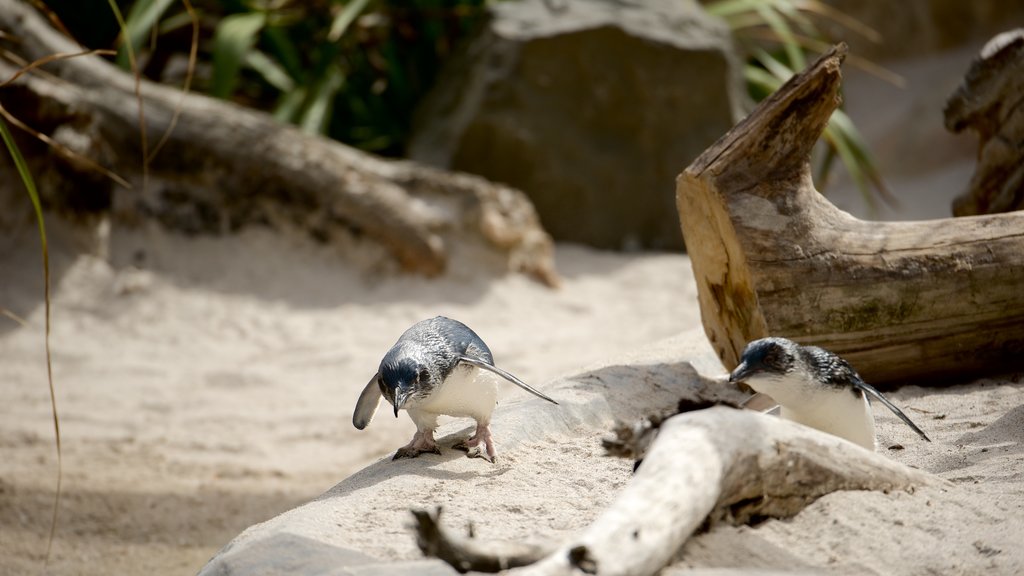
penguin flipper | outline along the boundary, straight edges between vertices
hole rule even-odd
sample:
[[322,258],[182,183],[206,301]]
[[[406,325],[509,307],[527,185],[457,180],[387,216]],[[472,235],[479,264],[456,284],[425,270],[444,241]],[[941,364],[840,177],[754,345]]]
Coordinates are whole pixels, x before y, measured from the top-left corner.
[[854,386],[878,400],[884,404],[888,408],[898,417],[925,440],[931,442],[927,435],[915,424],[903,412],[884,396],[876,388],[858,379],[854,382]]
[[535,395],[554,404],[558,404],[557,402],[533,387],[527,384],[512,374],[487,362],[477,358],[463,355],[459,357],[460,362],[466,363],[481,369],[489,371],[502,377],[510,382]]
[[370,380],[361,393],[357,401],[353,415],[352,422],[355,428],[362,430],[370,423],[380,403],[382,396],[378,383],[379,373],[376,373]]

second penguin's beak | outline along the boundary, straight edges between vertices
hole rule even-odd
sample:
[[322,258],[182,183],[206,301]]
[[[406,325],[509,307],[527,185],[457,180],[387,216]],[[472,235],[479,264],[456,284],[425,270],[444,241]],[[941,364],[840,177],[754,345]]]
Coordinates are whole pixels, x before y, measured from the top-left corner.
[[403,408],[410,394],[410,391],[400,386],[395,390],[394,405],[394,414],[397,419],[399,410]]
[[754,370],[749,367],[746,362],[741,362],[731,373],[729,376],[729,382],[733,384],[737,384],[742,382],[754,373]]

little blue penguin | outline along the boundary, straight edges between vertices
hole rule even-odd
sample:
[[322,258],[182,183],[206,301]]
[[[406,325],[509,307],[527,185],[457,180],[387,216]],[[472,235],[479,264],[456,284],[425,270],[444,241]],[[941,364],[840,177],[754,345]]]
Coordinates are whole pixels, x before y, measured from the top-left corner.
[[899,409],[876,389],[862,380],[850,364],[836,354],[815,346],[803,346],[785,338],[769,337],[750,342],[742,354],[739,365],[730,374],[729,381],[735,383],[743,382],[758,392],[771,396],[780,406],[782,417],[846,439],[872,451],[875,447],[874,419],[867,396],[875,397],[925,440],[930,441],[926,434]]
[[489,429],[492,413],[497,403],[498,377],[503,378],[539,397],[557,405],[552,399],[508,372],[495,366],[491,351],[479,336],[463,323],[441,316],[415,323],[405,332],[383,358],[376,373],[370,380],[358,398],[353,415],[353,425],[361,431],[368,425],[376,411],[382,396],[390,402],[397,418],[399,410],[405,409],[418,429],[411,441],[396,452],[393,459],[415,457],[424,452],[441,454],[433,436],[439,415],[473,418],[477,425],[474,435],[453,447],[465,451],[472,457],[482,457],[494,463],[496,454]]

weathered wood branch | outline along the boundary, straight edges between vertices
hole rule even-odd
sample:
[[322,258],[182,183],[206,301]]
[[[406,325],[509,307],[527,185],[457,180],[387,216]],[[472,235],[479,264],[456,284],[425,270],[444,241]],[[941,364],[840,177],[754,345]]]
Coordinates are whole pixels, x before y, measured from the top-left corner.
[[770,335],[822,346],[846,357],[868,381],[925,383],[1022,366],[1024,355],[1024,213],[915,222],[872,222],[859,220],[836,208],[816,191],[811,179],[810,152],[839,101],[840,65],[847,49],[841,44],[791,80],[690,165],[677,180],[677,202],[686,243],[696,277],[704,329],[727,369],[735,366],[747,341]]
[[998,35],[989,41],[971,65],[962,83],[947,101],[944,114],[946,128],[954,133],[969,129],[977,133],[979,141],[978,162],[967,190],[953,201],[953,213],[958,216],[1000,213],[1024,208],[1024,29],[1015,29]]
[[[170,227],[188,232],[219,233],[251,224],[298,227],[327,242],[335,235],[364,236],[382,244],[405,269],[429,275],[440,273],[450,263],[457,243],[476,244],[501,256],[493,259],[508,268],[525,271],[550,284],[556,283],[551,240],[541,227],[532,203],[520,191],[487,182],[480,178],[379,159],[332,141],[307,135],[268,116],[194,93],[183,97],[178,89],[142,81],[147,149],[151,152],[171,124],[177,106],[181,113],[166,142],[149,163],[145,187],[139,115],[133,78],[96,56],[86,56],[49,63],[0,89],[0,104],[39,131],[127,179],[133,186],[128,191],[75,163],[30,142],[27,147],[50,190],[51,205],[60,204],[61,194],[75,197],[68,204],[111,210],[123,219],[153,218]],[[28,63],[55,53],[80,51],[24,1],[0,0],[0,31],[7,32],[0,47]],[[12,77],[23,65],[11,58],[0,59],[0,82]]]
[[508,542],[480,541],[470,537],[463,537],[454,533],[442,525],[440,521],[442,511],[439,507],[435,513],[417,509],[412,512],[416,523],[417,543],[424,555],[441,559],[461,572],[478,572],[493,573],[533,564],[548,555],[554,547],[547,548],[524,542]]
[[[752,411],[717,407],[674,416],[664,422],[642,465],[616,500],[587,528],[540,561],[513,573],[544,575],[574,575],[583,572],[606,576],[655,574],[671,561],[683,544],[707,519],[743,523],[754,517],[786,517],[794,515],[816,499],[836,490],[896,490],[940,483],[938,479],[840,439],[794,423]],[[474,542],[473,557],[486,553],[486,548]],[[448,541],[445,546],[460,546],[460,541]]]

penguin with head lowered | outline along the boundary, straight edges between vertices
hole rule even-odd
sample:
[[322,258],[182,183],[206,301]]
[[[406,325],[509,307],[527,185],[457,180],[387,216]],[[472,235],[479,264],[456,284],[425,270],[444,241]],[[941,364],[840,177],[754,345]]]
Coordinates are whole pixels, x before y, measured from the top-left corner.
[[926,434],[897,407],[876,389],[863,380],[850,364],[836,354],[815,346],[803,346],[785,338],[769,337],[750,342],[742,353],[739,365],[730,373],[729,381],[733,383],[743,382],[756,391],[772,397],[781,406],[780,416],[846,439],[872,451],[875,447],[874,421],[868,397],[876,398],[926,441],[930,441]]
[[556,402],[510,373],[495,366],[492,354],[480,337],[463,323],[441,316],[415,323],[405,332],[383,358],[376,373],[363,390],[356,404],[353,416],[353,425],[360,430],[368,425],[376,411],[382,397],[392,404],[396,418],[400,409],[406,410],[418,429],[412,440],[397,451],[393,459],[415,457],[424,452],[441,453],[433,437],[440,415],[473,418],[477,424],[475,434],[453,447],[467,451],[471,457],[483,457],[494,463],[496,454],[489,428],[492,413],[497,403],[498,378],[503,378],[552,403]]

